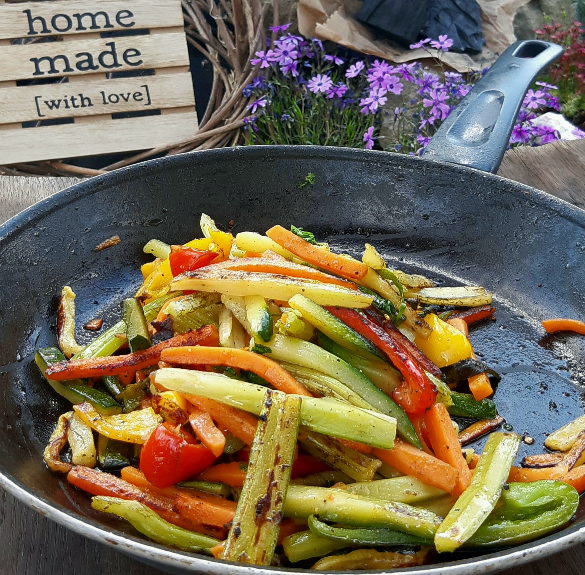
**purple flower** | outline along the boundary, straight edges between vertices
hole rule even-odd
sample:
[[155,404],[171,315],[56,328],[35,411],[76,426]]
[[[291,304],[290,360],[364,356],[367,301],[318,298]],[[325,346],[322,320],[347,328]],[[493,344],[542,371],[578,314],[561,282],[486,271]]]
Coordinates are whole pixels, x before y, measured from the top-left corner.
[[282,31],[283,32],[287,30],[291,25],[291,23],[287,23],[289,24],[286,24],[278,26],[269,27],[269,30],[274,33],[278,33]]
[[544,82],[537,81],[536,84],[536,85],[540,86],[546,90],[550,90],[555,89],[553,90],[558,90],[558,87]]
[[585,132],[576,127],[575,127],[573,131],[572,130],[572,135],[576,137],[577,139],[581,139],[585,138]]
[[446,71],[444,74],[445,78],[447,84],[456,84],[462,81],[462,74],[459,73]]
[[453,44],[453,40],[446,35],[439,35],[439,41],[431,41],[431,47],[432,47],[438,50],[448,51]]
[[374,127],[372,126],[364,133],[363,137],[363,141],[367,144],[365,145],[366,149],[371,150],[373,147],[375,138],[373,136]]
[[460,99],[467,95],[471,90],[473,86],[466,84],[461,84],[456,87],[455,94],[454,94],[456,98]]
[[510,144],[523,144],[527,143],[530,139],[530,130],[522,124],[516,124],[513,129],[510,140]]
[[387,99],[384,95],[387,91],[380,89],[379,90],[373,89],[369,94],[368,98],[361,99],[359,105],[362,106],[361,110],[363,114],[373,113],[377,111],[380,106],[384,105]]
[[327,97],[331,99],[334,98],[341,98],[347,92],[348,88],[345,84],[344,84],[340,82],[337,84],[332,86],[328,92],[327,93]]
[[412,73],[418,68],[419,62],[415,62],[410,64],[401,64],[398,66],[396,71],[401,75],[403,79],[407,81],[412,83],[415,81],[415,77]]
[[560,111],[560,103],[559,98],[555,96],[551,96],[551,95],[547,93],[545,94],[546,102],[546,106],[557,111]]
[[416,94],[423,95],[429,92],[434,89],[440,88],[443,85],[439,82],[439,78],[436,74],[428,73],[424,73],[422,78],[416,78],[415,82],[419,87]]
[[253,113],[254,115],[259,108],[264,108],[267,104],[266,96],[262,96],[255,101],[251,104],[249,104],[246,108],[251,111],[252,115]]
[[344,62],[344,60],[334,55],[324,55],[324,60],[333,62],[334,64],[339,65],[343,64]]
[[543,145],[555,141],[559,139],[558,135],[555,129],[551,127],[547,126],[537,126],[533,128],[533,134],[537,139],[536,141],[537,145]]
[[361,72],[365,67],[364,62],[362,61],[357,61],[357,62],[349,67],[345,74],[346,78],[353,78],[359,75]]
[[277,62],[281,65],[284,65],[293,61],[297,59],[299,55],[297,48],[294,44],[290,43],[286,43],[282,42],[277,48],[276,46],[270,61]]
[[321,40],[315,38],[311,38],[312,42],[322,53],[324,50],[323,44]]
[[450,107],[444,102],[447,100],[448,96],[447,92],[434,89],[428,94],[428,98],[423,98],[423,106],[426,108],[431,106],[430,114],[444,120],[448,115],[450,111]]
[[290,72],[293,77],[298,77],[299,73],[297,69],[297,66],[298,62],[292,60],[280,66],[281,72],[285,75],[286,75]]
[[389,73],[393,71],[394,67],[389,65],[386,61],[382,60],[382,62],[376,59],[368,72],[368,75],[378,73],[384,74],[385,73]]
[[250,129],[254,131],[254,132],[258,132],[258,128],[255,123],[256,121],[256,117],[252,116],[248,117],[243,118],[243,122],[245,126],[246,129],[250,130]]
[[417,43],[412,44],[408,47],[411,49],[414,49],[423,48],[425,44],[426,44],[432,41],[431,40],[430,38],[427,38],[422,40]]
[[292,117],[288,114],[284,113],[281,117],[281,121],[285,121],[292,122],[294,121]]
[[427,137],[420,135],[418,135],[417,138],[418,143],[423,147],[421,148],[425,148],[431,140],[431,137]]
[[401,94],[403,88],[403,84],[399,82],[399,77],[385,74],[382,82],[382,86],[385,91],[391,92],[397,95]]
[[530,109],[536,109],[542,105],[546,105],[545,94],[543,91],[539,90],[535,92],[531,88],[527,93],[524,99],[523,103],[523,107]]
[[271,62],[274,54],[271,49],[266,53],[263,51],[256,52],[255,54],[258,58],[251,59],[250,62],[253,66],[254,65],[260,64],[260,68],[265,68],[269,67]]
[[307,84],[307,86],[311,92],[315,93],[322,92],[327,92],[331,88],[332,84],[331,78],[327,75],[323,74],[324,75],[319,74],[311,78]]

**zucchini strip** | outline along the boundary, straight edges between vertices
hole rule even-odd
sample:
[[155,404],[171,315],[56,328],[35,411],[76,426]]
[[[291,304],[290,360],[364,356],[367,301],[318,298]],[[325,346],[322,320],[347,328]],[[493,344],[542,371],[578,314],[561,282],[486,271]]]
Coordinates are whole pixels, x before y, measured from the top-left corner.
[[299,396],[280,394],[268,390],[265,395],[260,420],[252,446],[247,474],[231,528],[226,541],[222,557],[224,560],[257,565],[271,565],[283,516],[282,509],[289,485],[300,420],[301,400]]

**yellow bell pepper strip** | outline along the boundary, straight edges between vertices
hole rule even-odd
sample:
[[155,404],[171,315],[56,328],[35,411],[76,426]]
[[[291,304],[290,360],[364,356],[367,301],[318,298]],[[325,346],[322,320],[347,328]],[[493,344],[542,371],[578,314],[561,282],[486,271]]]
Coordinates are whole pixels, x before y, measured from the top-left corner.
[[149,508],[137,501],[126,500],[112,497],[97,496],[92,498],[92,507],[99,511],[116,515],[125,519],[138,531],[155,542],[191,552],[202,552],[210,555],[210,549],[219,543],[219,540],[199,533],[195,533],[174,525],[166,521]]
[[69,421],[74,412],[68,412],[60,416],[57,424],[50,437],[49,442],[44,451],[43,457],[47,465],[53,472],[68,473],[71,469],[73,465],[61,461],[60,456],[61,451],[68,441],[67,436],[69,425]]
[[131,412],[131,413],[108,416],[103,416],[98,413],[89,402],[85,402],[73,407],[76,413],[93,429],[106,437],[130,443],[143,444],[160,423],[161,419],[152,408],[148,408]]
[[434,314],[427,314],[424,319],[433,330],[429,337],[425,339],[417,336],[415,339],[415,344],[434,364],[440,368],[456,363],[461,360],[471,357],[472,351],[471,345],[466,337],[461,332],[444,321]]
[[436,549],[440,552],[452,552],[468,541],[480,527],[497,503],[519,448],[521,439],[517,434],[495,432],[490,435],[475,470],[470,486],[463,493],[438,529],[434,539]]
[[257,565],[271,565],[283,516],[282,509],[287,492],[296,445],[300,421],[301,397],[277,393],[267,390],[264,400],[264,405],[250,454],[250,459],[246,478],[238,503],[235,516],[221,557],[226,560]]
[[501,506],[492,512],[469,540],[465,546],[503,546],[518,545],[545,535],[556,530],[571,520],[579,504],[579,494],[575,488],[561,481],[542,480],[529,483],[510,483],[502,492],[500,500]]

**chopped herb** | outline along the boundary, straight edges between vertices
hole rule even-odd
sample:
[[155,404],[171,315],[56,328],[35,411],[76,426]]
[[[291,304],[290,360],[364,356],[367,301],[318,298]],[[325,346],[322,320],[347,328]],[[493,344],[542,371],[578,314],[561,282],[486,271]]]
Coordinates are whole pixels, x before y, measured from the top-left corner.
[[301,228],[298,228],[291,224],[291,232],[313,245],[318,245],[318,244],[313,233],[306,231]]
[[315,174],[313,173],[308,173],[305,177],[303,182],[299,183],[298,187],[300,189],[304,188],[307,184],[313,184],[315,180]]
[[260,344],[255,343],[251,349],[252,352],[260,354],[265,354],[270,353],[272,352],[271,348],[268,347]]

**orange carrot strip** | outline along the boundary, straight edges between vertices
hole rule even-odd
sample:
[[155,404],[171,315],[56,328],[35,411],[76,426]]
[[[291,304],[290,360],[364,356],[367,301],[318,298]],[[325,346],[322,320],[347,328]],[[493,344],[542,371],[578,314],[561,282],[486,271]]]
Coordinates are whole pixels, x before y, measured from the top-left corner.
[[424,418],[424,414],[409,414],[408,417],[411,422],[420,441],[424,452],[430,455],[434,455],[433,454],[428,444],[430,441],[428,437],[428,433],[426,427]]
[[468,465],[471,470],[474,470],[476,467],[480,459],[480,456],[476,453],[474,453],[472,458],[469,464]]
[[191,404],[188,406],[189,421],[194,432],[200,441],[217,457],[221,456],[225,447],[226,439],[224,435],[216,426],[208,413]]
[[426,427],[432,447],[436,457],[458,470],[458,479],[454,489],[450,493],[457,496],[461,495],[470,484],[472,475],[461,449],[457,434],[452,424],[448,411],[444,404],[440,403],[436,403],[425,413],[425,421]]
[[[487,374],[483,373],[468,378],[469,386],[471,392],[476,400],[479,401],[486,398],[492,394],[493,390]],[[446,320],[448,323],[457,329],[467,337],[469,337],[468,324],[462,319],[454,318]],[[471,359],[478,359],[472,350]]]
[[295,520],[294,518],[287,518],[281,523],[277,541],[277,545],[281,545],[285,538],[298,532],[303,531],[307,529],[307,523],[304,521]]
[[332,253],[317,247],[307,242],[298,236],[280,226],[275,226],[266,232],[266,235],[283,247],[307,262],[332,272],[347,279],[354,280],[362,279],[366,274],[368,270],[368,265],[348,257]]
[[335,440],[344,445],[361,453],[367,454],[371,453],[373,448],[371,446],[358,442],[350,440],[342,439],[343,438],[338,438]]
[[319,281],[323,283],[338,285],[351,289],[357,290],[357,285],[343,279],[337,278],[308,266],[293,263],[275,254],[279,259],[272,257],[250,258],[242,258],[229,260],[209,266],[205,269],[227,269],[237,271],[244,271],[276,274]]
[[557,318],[557,319],[542,320],[542,324],[547,333],[553,333],[559,331],[572,331],[581,334],[585,335],[585,322],[580,321],[572,319]]
[[403,473],[416,478],[429,485],[437,487],[449,493],[454,490],[458,480],[458,470],[452,466],[399,439],[395,439],[394,449],[388,450],[374,448],[372,452],[374,456]]
[[538,468],[553,467],[563,462],[564,454],[554,452],[556,453],[550,453],[538,454],[529,456],[525,456],[522,461],[523,467]]
[[211,325],[206,325],[196,331],[178,335],[142,351],[124,355],[93,358],[59,362],[52,364],[46,371],[46,377],[59,381],[81,378],[94,377],[109,375],[117,375],[127,372],[140,370],[157,364],[163,349],[175,346],[187,346],[191,345],[214,346],[219,346],[219,339],[217,328]]
[[244,369],[252,372],[266,380],[277,389],[286,393],[292,393],[305,396],[312,396],[293,376],[274,361],[262,355],[245,350],[228,348],[196,346],[192,347],[170,348],[161,352],[161,359],[168,363],[184,365],[220,365]]
[[144,489],[125,480],[104,472],[82,466],[74,466],[67,476],[68,481],[75,486],[93,495],[109,496],[129,500],[139,501],[154,511],[164,519],[169,522],[180,527],[212,536],[221,538],[223,530],[219,530],[215,527],[205,527],[201,522],[188,520],[183,517],[173,509],[173,498],[166,497],[152,491]]
[[213,465],[204,470],[197,478],[199,480],[221,483],[225,483],[231,487],[242,487],[246,476],[245,463],[243,467],[240,462],[235,461],[230,463],[221,463]]
[[545,479],[559,479],[568,473],[568,465],[557,465],[557,466],[545,468],[526,468],[512,467],[509,474],[508,482],[530,482]]
[[184,397],[191,403],[209,414],[219,427],[228,431],[248,445],[252,445],[257,425],[257,419],[249,413],[239,409],[228,406],[217,401],[193,395],[184,394]]
[[213,557],[217,559],[221,559],[225,546],[225,541],[223,541],[218,544],[210,549],[211,554],[212,553]]
[[119,373],[117,376],[121,383],[125,385],[129,385],[135,382],[136,376],[136,371],[127,371],[125,372]]
[[559,478],[562,481],[574,487],[580,494],[585,492],[585,465],[581,465],[581,466],[574,468]]
[[172,500],[173,509],[183,518],[194,523],[218,528],[225,529],[225,524],[230,522],[233,518],[237,504],[233,501],[201,492],[173,487],[161,489],[150,483],[141,471],[131,467],[122,468],[121,475],[123,480],[145,491]]

